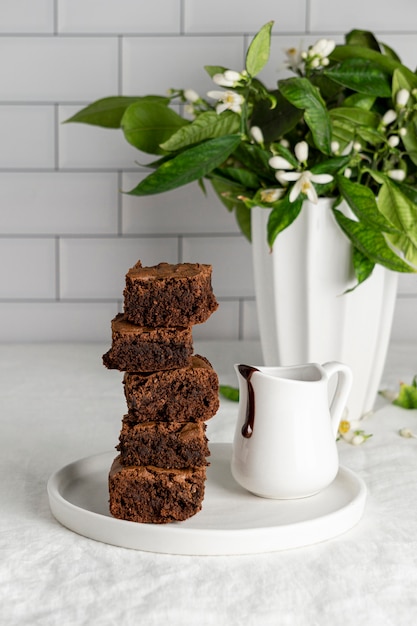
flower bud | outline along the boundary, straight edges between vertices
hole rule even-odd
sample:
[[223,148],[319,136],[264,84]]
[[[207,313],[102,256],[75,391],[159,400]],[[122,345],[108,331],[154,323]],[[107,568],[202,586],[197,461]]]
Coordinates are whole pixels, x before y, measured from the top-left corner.
[[200,97],[197,92],[192,89],[187,89],[184,91],[184,95],[187,100],[192,103],[197,102],[200,98]]
[[293,166],[283,157],[279,156],[275,156],[270,158],[269,160],[269,164],[272,168],[280,170],[283,169],[293,169]]
[[382,118],[382,122],[384,126],[387,126],[393,122],[397,118],[397,114],[396,113],[393,109],[388,109]]
[[401,108],[405,106],[409,100],[410,94],[409,90],[408,90],[404,88],[398,91],[396,97],[396,104]]
[[396,181],[401,182],[405,179],[406,175],[405,171],[400,169],[394,169],[388,171],[387,174],[391,179]]
[[252,126],[250,130],[251,135],[255,142],[259,144],[263,144],[264,143],[264,139],[262,131],[258,126]]
[[279,199],[282,195],[284,191],[283,189],[273,188],[275,189],[265,189],[260,192],[260,196],[262,201],[268,203],[272,203]]
[[301,141],[296,144],[294,148],[294,152],[297,159],[300,163],[304,163],[308,160],[309,149],[308,145],[306,141]]
[[400,142],[400,140],[398,136],[396,135],[392,135],[388,138],[388,142],[389,146],[393,148],[397,147]]

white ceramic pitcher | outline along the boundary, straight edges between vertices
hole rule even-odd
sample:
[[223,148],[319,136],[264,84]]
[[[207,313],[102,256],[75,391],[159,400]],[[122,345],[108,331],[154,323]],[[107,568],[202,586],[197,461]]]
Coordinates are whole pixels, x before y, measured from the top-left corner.
[[[349,367],[336,361],[320,365],[314,363],[288,367],[255,367],[241,364],[235,366],[239,382],[239,402],[238,417],[233,445],[231,468],[233,476],[240,485],[256,495],[269,498],[286,499],[306,497],[315,494],[329,485],[337,475],[339,465],[336,440],[339,425],[352,383],[352,375]],[[337,374],[337,385],[333,394],[329,394],[329,380]]]

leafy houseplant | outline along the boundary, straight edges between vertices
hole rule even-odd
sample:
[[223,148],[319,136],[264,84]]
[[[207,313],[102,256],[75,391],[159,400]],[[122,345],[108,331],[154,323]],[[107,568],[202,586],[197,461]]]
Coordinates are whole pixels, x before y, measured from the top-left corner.
[[[344,46],[322,39],[303,53],[294,49],[287,51],[288,65],[295,75],[278,81],[276,88],[268,89],[257,77],[269,59],[273,22],[268,22],[254,37],[247,51],[245,67],[241,72],[214,65],[205,68],[217,87],[203,98],[192,90],[171,89],[168,96],[110,97],[96,101],[77,113],[69,121],[122,129],[126,140],[141,151],[158,157],[150,166],[154,170],[128,193],[138,196],[161,193],[198,180],[204,190],[204,180],[209,180],[224,205],[233,212],[243,233],[250,239],[251,209],[256,206],[270,209],[266,237],[271,247],[278,235],[295,221],[306,198],[315,203],[319,197],[333,197],[332,210],[339,226],[352,243],[354,271],[358,284],[368,278],[377,264],[398,272],[414,272],[417,266],[417,75],[401,63],[395,52],[368,31],[354,30],[346,35]],[[191,120],[179,115],[170,106],[174,101],[183,104]],[[339,208],[343,199],[351,209],[349,216]]]

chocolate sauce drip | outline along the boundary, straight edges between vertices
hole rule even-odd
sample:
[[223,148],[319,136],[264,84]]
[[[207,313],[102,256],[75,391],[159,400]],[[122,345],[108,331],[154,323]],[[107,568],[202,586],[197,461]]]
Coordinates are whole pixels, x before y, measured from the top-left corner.
[[259,371],[258,369],[251,366],[245,365],[239,365],[238,368],[239,372],[242,376],[247,382],[248,390],[248,397],[247,401],[245,421],[242,427],[241,432],[242,436],[246,438],[250,438],[253,433],[255,414],[255,401],[254,390],[251,382],[251,378],[254,372]]

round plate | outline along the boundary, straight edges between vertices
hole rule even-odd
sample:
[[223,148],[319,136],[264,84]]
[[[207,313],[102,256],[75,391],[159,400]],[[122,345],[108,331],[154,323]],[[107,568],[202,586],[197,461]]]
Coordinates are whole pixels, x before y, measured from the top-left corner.
[[361,519],[365,506],[366,488],[362,480],[350,470],[341,466],[334,482],[322,492],[308,498],[293,500],[272,500],[255,496],[240,487],[233,478],[230,470],[231,444],[214,444],[210,445],[211,455],[208,470],[203,508],[199,513],[185,521],[161,525],[136,523],[112,518],[108,510],[108,475],[115,453],[109,452],[79,460],[62,468],[50,477],[47,488],[51,510],[56,519],[69,529],[92,539],[121,547],[161,553],[196,555],[224,555],[269,552],[304,546],[332,538],[350,529]]

